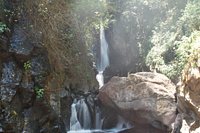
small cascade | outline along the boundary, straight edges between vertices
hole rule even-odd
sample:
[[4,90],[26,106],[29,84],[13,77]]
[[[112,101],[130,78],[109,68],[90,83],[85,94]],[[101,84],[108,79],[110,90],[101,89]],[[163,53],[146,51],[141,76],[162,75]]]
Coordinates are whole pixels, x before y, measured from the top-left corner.
[[95,109],[95,129],[101,129],[103,124],[103,120],[101,116],[101,112],[99,107],[97,106]]
[[88,106],[85,101],[85,99],[76,100],[76,98],[71,106],[71,110],[70,125],[70,132],[74,132],[87,129],[91,129],[92,128],[92,124],[90,112]]
[[110,129],[104,129],[106,130],[101,129],[103,128],[104,117],[101,110],[101,107],[98,105],[91,106],[90,103],[89,105],[86,99],[88,98],[80,98],[79,100],[75,99],[72,105],[71,104],[71,108],[70,127],[70,131],[66,132],[69,133],[117,133],[124,130],[131,128],[132,126],[121,117],[116,114],[116,117],[118,117],[118,121],[116,122],[116,126]]
[[82,129],[91,129],[91,124],[92,126],[91,122],[91,118],[89,110],[87,105],[85,101],[85,99],[80,99],[82,100],[79,100],[77,104],[78,108],[77,113],[78,111],[78,117],[80,122],[82,126]]
[[71,111],[70,124],[70,130],[80,130],[81,128],[81,126],[77,116],[76,104],[74,102],[71,106]]
[[103,73],[106,68],[107,67],[109,66],[109,62],[108,51],[108,44],[105,37],[105,33],[104,28],[102,23],[101,21],[100,28],[100,46],[101,44],[100,49],[100,64],[98,64],[97,71],[98,69],[98,73],[96,77],[96,78],[99,83],[99,88],[101,88],[104,84],[104,80]]
[[98,70],[100,71],[104,71],[107,66],[109,66],[108,50],[108,44],[105,38],[105,33],[104,28],[102,23],[101,21],[100,30],[100,39],[101,47],[100,51],[101,55],[100,53],[101,56],[100,65]]
[[103,71],[99,71],[97,75],[96,74],[96,78],[99,84],[99,88],[101,88],[104,84],[104,82]]

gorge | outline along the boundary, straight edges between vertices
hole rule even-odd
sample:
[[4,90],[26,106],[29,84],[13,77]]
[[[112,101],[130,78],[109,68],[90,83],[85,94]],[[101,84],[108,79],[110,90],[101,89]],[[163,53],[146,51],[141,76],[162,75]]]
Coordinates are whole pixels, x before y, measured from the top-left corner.
[[148,0],[73,0],[36,0],[32,1],[22,0],[0,0],[0,132],[5,133],[200,133],[200,113],[199,109],[200,103],[199,99],[200,65],[199,56],[200,50],[200,1],[196,0]]

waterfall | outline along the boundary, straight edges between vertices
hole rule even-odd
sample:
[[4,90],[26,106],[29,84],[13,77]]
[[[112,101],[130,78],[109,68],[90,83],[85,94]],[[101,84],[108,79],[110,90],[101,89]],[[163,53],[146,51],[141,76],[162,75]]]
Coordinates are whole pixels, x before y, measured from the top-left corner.
[[99,107],[96,107],[95,110],[95,129],[101,129],[102,128],[103,120],[101,117],[101,112]]
[[109,62],[108,51],[108,44],[105,38],[105,33],[104,28],[102,23],[101,21],[100,28],[100,63],[99,63],[97,68],[98,72],[97,76],[96,77],[96,78],[99,83],[99,88],[101,88],[104,84],[104,80],[103,73],[107,66],[109,66]]
[[80,130],[81,128],[80,122],[78,120],[77,114],[76,105],[74,102],[71,106],[71,111],[70,124],[70,130]]
[[[105,120],[101,110],[100,106],[96,105],[92,106],[89,104],[87,104],[87,102],[86,98],[82,98],[78,99],[74,99],[74,100],[71,106],[71,110],[70,125],[70,131],[66,132],[69,133],[117,133],[124,130],[131,128],[132,126],[121,117],[116,114],[116,117],[118,117],[118,120],[116,124],[116,126],[112,127],[114,128],[102,130],[103,126],[102,127],[104,120]],[[93,111],[90,111],[91,107]],[[92,117],[93,115],[93,119]]]
[[100,45],[101,43],[100,53],[101,57],[100,55],[100,65],[98,69],[98,71],[104,71],[107,66],[109,65],[108,50],[108,44],[105,38],[105,34],[104,29],[102,22],[101,21],[100,30]]
[[99,84],[99,88],[101,88],[104,84],[104,82],[103,71],[99,71],[97,75],[96,74],[96,78]]
[[92,124],[91,117],[88,106],[85,101],[85,99],[81,99],[77,101],[76,98],[71,106],[71,110],[70,125],[70,132],[74,132],[86,129],[90,129],[92,128]]
[[89,110],[87,104],[85,103],[85,99],[82,99],[78,101],[77,105],[79,109],[78,112],[78,117],[80,122],[81,122],[83,130],[84,129],[91,129],[91,124],[92,126],[91,122],[91,118]]

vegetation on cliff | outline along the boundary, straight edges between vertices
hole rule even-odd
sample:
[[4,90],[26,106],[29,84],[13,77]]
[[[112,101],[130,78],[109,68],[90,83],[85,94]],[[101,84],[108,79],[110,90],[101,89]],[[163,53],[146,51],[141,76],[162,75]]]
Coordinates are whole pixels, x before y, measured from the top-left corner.
[[177,16],[175,11],[173,11],[169,12],[169,17],[164,22],[160,22],[158,26],[154,28],[152,39],[151,37],[151,42],[153,46],[148,54],[146,59],[146,63],[151,69],[155,69],[159,72],[166,74],[169,77],[174,80],[178,78],[180,76],[183,69],[188,60],[189,55],[193,53],[198,46],[199,48],[199,40],[200,36],[199,31],[200,25],[199,21],[200,19],[199,14],[200,16],[200,1],[188,1],[185,8],[179,16]]
[[[174,2],[171,0],[165,0],[161,2],[157,0],[146,1],[132,0],[126,0],[122,2],[119,0],[108,0],[106,3],[98,0],[77,0],[73,1],[69,0],[60,0],[54,1],[37,0],[30,2],[22,1],[20,6],[13,10],[15,14],[11,11],[2,8],[0,14],[6,14],[16,18],[16,20],[26,17],[29,21],[25,27],[30,31],[26,34],[34,34],[33,40],[37,41],[47,48],[50,63],[53,71],[51,77],[53,77],[52,82],[63,84],[67,82],[68,85],[73,84],[75,87],[84,85],[92,87],[96,86],[94,65],[97,50],[93,47],[99,44],[99,29],[101,20],[107,31],[111,31],[113,27],[118,26],[126,41],[126,47],[127,51],[134,48],[133,52],[136,52],[136,63],[137,68],[130,68],[130,71],[134,70],[137,71],[147,70],[147,66],[150,70],[160,72],[175,80],[180,76],[189,55],[193,52],[194,46],[198,43],[199,33],[199,26],[200,2],[197,0],[178,0]],[[9,29],[8,28],[1,18],[0,27],[0,31],[1,33]],[[1,1],[0,5],[3,5],[3,1]]]
[[[129,72],[146,71],[156,71],[164,74],[176,82],[182,77],[185,89],[183,90],[194,93],[186,87],[196,73],[199,80],[200,56],[200,0],[106,0],[65,0],[13,0],[0,0],[0,102],[0,131],[11,132],[17,130],[20,132],[30,126],[30,132],[40,132],[44,129],[48,132],[55,130],[60,130],[61,125],[66,129],[62,122],[66,122],[70,115],[71,95],[71,91],[81,91],[86,92],[92,89],[98,88],[95,76],[95,62],[98,57],[99,46],[100,42],[99,37],[100,23],[102,23],[105,30],[106,40],[109,44],[110,68],[114,67],[117,71],[112,71],[104,77],[116,75],[123,76]],[[26,121],[30,121],[28,124],[36,123],[35,127],[27,125]],[[121,92],[124,89],[119,88]]]

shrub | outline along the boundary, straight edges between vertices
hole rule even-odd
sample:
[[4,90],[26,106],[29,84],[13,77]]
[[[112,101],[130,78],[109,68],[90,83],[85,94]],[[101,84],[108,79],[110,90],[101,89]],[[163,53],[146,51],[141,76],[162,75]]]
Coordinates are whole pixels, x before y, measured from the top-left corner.
[[32,62],[28,61],[24,63],[24,67],[25,71],[27,71],[31,69],[31,63]]
[[5,23],[1,22],[0,23],[0,33],[2,33],[8,30],[9,30]]
[[35,86],[34,91],[35,89],[36,97],[37,98],[43,98],[44,94],[44,88],[37,86]]

